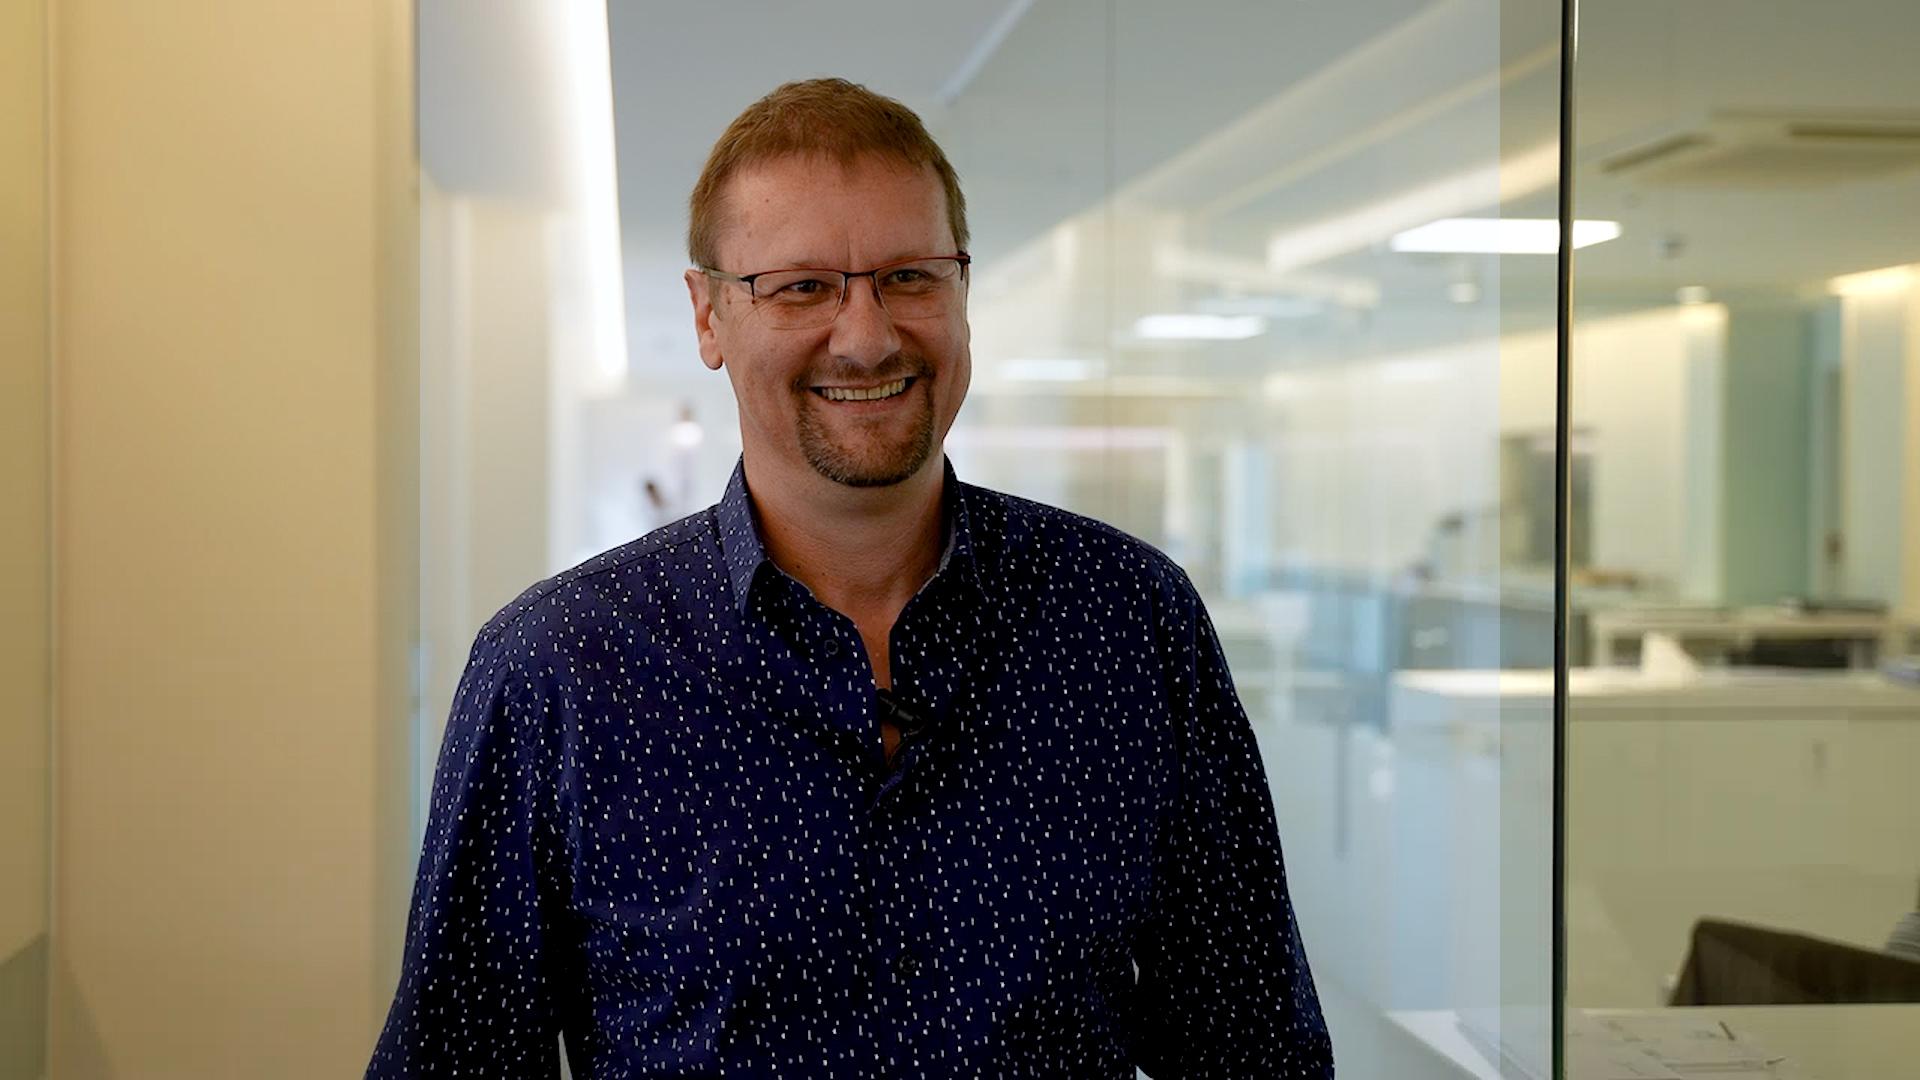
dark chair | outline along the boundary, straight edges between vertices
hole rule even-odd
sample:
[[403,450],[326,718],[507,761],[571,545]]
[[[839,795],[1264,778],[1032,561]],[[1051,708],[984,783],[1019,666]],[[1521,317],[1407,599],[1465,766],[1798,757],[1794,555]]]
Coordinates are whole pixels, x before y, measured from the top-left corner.
[[1669,1004],[1677,1006],[1722,1005],[1920,1003],[1920,961],[1877,950],[1791,932],[1705,918],[1695,924],[1686,962]]

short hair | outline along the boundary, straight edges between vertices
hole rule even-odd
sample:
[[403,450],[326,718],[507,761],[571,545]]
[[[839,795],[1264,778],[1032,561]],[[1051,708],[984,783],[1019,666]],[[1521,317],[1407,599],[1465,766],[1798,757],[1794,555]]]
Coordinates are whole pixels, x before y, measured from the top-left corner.
[[968,241],[964,199],[956,172],[916,113],[900,102],[838,77],[785,83],[747,108],[728,126],[713,147],[691,195],[689,205],[688,252],[695,266],[717,269],[717,242],[724,218],[723,193],[728,180],[745,168],[790,155],[821,155],[850,166],[865,155],[896,161],[909,167],[931,167],[944,187],[950,227],[957,246],[964,251]]

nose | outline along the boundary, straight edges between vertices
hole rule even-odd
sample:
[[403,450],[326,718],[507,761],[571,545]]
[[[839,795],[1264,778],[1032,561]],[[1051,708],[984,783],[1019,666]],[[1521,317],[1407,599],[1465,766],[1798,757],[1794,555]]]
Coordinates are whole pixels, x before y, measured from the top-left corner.
[[871,277],[851,280],[833,325],[828,347],[838,358],[869,367],[884,361],[899,351],[901,342],[893,322],[881,303],[875,283]]

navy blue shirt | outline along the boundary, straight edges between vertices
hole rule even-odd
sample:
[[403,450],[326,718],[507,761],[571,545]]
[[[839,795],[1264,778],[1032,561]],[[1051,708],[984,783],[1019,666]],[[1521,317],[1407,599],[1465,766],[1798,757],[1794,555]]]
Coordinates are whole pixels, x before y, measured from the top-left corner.
[[873,673],[855,625],[778,568],[763,551],[741,468],[719,504],[532,587],[478,634],[445,734],[408,929],[403,975],[368,1076],[555,1077],[561,1032],[575,1077],[965,1077],[1128,1078],[1315,1078],[1332,1076],[1330,1045],[1290,906],[1268,785],[1212,625],[1185,573],[1151,546],[1085,517],[957,482],[949,464],[943,493],[948,541],[938,570],[903,610],[889,638],[893,695],[925,724],[886,764]]

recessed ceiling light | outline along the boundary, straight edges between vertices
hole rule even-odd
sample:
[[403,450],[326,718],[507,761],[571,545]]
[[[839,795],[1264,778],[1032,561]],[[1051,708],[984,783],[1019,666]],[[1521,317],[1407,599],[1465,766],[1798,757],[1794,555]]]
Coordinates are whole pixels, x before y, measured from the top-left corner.
[[[1552,254],[1558,251],[1560,230],[1556,219],[1483,218],[1449,218],[1439,220],[1394,235],[1389,242],[1390,249],[1399,252],[1488,254]],[[1619,222],[1599,220],[1576,220],[1573,224],[1573,248],[1578,249],[1617,238],[1622,232]]]

